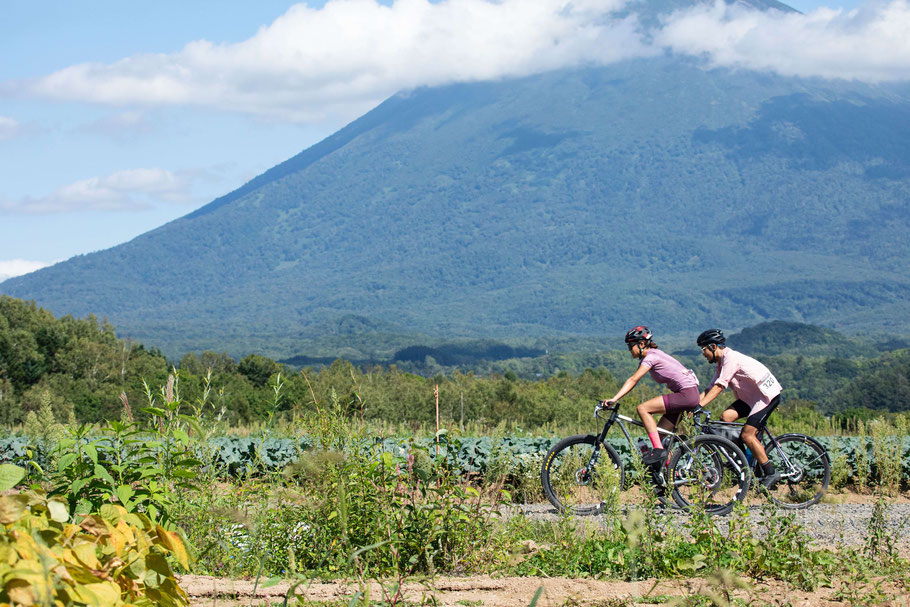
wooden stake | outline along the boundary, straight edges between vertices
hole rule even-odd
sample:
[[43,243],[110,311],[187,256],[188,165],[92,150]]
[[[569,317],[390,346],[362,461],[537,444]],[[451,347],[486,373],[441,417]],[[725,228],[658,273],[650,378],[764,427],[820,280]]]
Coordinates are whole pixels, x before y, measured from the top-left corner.
[[436,457],[439,457],[439,384],[436,384],[436,386],[433,390],[433,394],[436,398]]

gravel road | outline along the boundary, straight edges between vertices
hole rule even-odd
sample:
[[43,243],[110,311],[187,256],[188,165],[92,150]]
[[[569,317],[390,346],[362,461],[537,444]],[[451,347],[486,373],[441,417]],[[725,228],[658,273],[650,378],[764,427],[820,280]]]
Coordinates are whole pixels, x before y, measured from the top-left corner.
[[[867,539],[869,522],[874,509],[874,504],[829,504],[821,503],[804,510],[791,511],[796,519],[815,540],[816,547],[834,547],[839,544],[850,545],[862,545]],[[895,547],[903,554],[910,553],[910,503],[893,503],[888,505],[886,512],[887,525],[890,535],[895,541]],[[555,510],[548,504],[525,504],[519,507],[521,512],[533,520],[559,520]],[[761,507],[753,506],[749,508],[749,514],[757,532],[761,533],[765,527],[761,523],[763,515]],[[670,524],[683,525],[688,519],[687,514],[677,511],[670,511]],[[719,528],[725,532],[730,518],[729,516],[715,517]],[[589,521],[595,524],[602,524],[606,522],[603,516],[595,517],[579,517],[579,521]]]

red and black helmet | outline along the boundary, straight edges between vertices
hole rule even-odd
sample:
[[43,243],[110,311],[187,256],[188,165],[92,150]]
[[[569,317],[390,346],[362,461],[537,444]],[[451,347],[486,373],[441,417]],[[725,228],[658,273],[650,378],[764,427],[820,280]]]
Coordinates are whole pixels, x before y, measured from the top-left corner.
[[627,332],[625,336],[625,342],[628,344],[636,343],[640,341],[650,341],[652,337],[652,334],[649,328],[645,326],[637,326]]

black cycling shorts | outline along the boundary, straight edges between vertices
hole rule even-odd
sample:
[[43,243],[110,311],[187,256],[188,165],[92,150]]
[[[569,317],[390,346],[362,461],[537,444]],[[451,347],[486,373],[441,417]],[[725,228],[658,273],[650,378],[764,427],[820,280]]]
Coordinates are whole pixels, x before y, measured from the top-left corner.
[[780,394],[772,399],[768,406],[754,414],[750,415],[751,408],[748,404],[741,400],[737,400],[730,405],[727,410],[734,409],[737,413],[737,419],[747,416],[746,424],[755,428],[760,431],[765,425],[769,416],[776,408],[779,404],[780,400]]

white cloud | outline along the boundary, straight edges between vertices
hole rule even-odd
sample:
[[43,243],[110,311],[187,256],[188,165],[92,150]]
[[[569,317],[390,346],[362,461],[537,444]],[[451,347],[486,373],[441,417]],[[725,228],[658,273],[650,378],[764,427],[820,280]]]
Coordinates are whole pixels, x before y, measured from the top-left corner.
[[192,42],[176,53],[137,55],[110,64],[90,63],[75,65],[30,82],[5,84],[47,97],[113,104],[192,104],[300,120],[319,120],[331,114],[350,118],[398,90],[419,86],[522,75],[555,68],[592,63],[604,63],[655,52],[642,45],[635,18],[610,18],[610,14],[627,0],[445,0],[434,4],[426,0],[398,0],[388,7],[373,0],[330,0],[318,10],[299,3],[249,39],[235,44],[218,44],[203,40]]
[[[328,0],[321,9],[298,4],[247,40],[229,45],[202,40],[189,43],[177,53],[134,55],[110,64],[88,63],[74,65],[36,80],[2,83],[2,90],[59,99],[128,106],[195,105],[301,121],[349,120],[395,92],[419,86],[524,75],[556,68],[592,64],[606,64],[627,58],[669,52],[705,58],[707,65],[773,71],[785,75],[856,79],[872,82],[910,79],[910,8],[907,0],[868,4],[851,12],[821,8],[805,15],[778,11],[756,11],[740,5],[703,4],[666,16],[658,29],[643,32],[637,16],[616,10],[635,11],[634,0],[398,0],[387,6],[372,0]],[[141,114],[125,113],[116,118],[141,128]]]
[[14,259],[10,260],[0,260],[0,282],[13,277],[29,273],[50,265],[50,263],[38,261],[32,261],[20,259]]
[[0,141],[14,138],[23,132],[23,129],[19,122],[11,118],[0,115]]
[[17,201],[0,201],[0,212],[15,214],[46,214],[85,211],[124,211],[145,209],[159,202],[182,204],[199,203],[190,194],[191,183],[205,175],[197,171],[173,172],[158,168],[144,168],[119,171],[103,177],[95,177],[78,181],[59,188],[51,194],[41,197],[25,197]]
[[710,6],[699,6],[675,13],[666,19],[665,25],[655,38],[656,42],[676,52],[706,57],[710,65],[771,71],[788,76],[854,79],[873,83],[910,80],[910,6],[906,0],[894,0],[886,4],[870,3],[850,11],[820,8],[807,14],[753,11],[735,5],[727,7],[722,1]]

